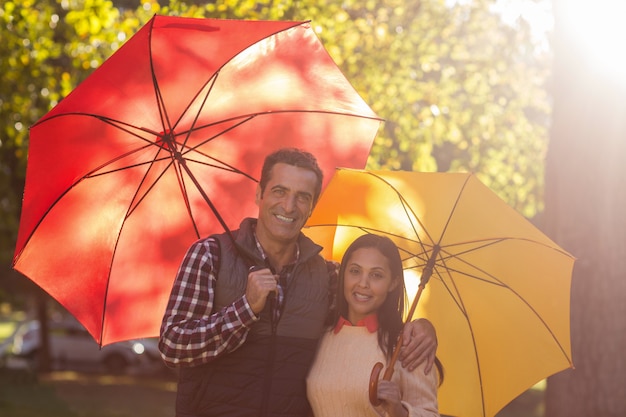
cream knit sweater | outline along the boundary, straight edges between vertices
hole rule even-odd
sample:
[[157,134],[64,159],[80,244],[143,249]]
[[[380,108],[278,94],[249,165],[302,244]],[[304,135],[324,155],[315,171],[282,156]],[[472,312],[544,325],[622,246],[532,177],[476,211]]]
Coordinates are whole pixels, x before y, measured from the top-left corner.
[[[384,356],[378,345],[376,332],[370,333],[364,326],[343,326],[336,335],[332,330],[324,334],[319,346],[316,359],[307,378],[307,392],[315,417],[375,417],[384,415],[382,409],[377,410],[370,404],[368,391],[371,371],[375,363],[379,361],[385,363]],[[432,417],[439,416],[437,401],[437,373],[435,369],[431,370],[428,375],[424,375],[423,366],[409,372],[396,363],[392,380],[400,385],[403,405],[408,409],[410,417]]]

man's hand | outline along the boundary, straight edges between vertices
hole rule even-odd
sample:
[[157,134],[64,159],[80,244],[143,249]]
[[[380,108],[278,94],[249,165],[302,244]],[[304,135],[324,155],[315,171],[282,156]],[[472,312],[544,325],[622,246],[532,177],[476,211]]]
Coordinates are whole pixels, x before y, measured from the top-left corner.
[[273,274],[269,268],[264,268],[264,269],[249,271],[245,295],[249,305],[253,312],[258,315],[264,308],[269,294],[276,291],[277,287],[278,276]]
[[426,319],[421,318],[413,321],[404,325],[402,345],[399,358],[403,367],[411,371],[425,361],[425,374],[429,373],[433,366],[438,342],[434,326]]

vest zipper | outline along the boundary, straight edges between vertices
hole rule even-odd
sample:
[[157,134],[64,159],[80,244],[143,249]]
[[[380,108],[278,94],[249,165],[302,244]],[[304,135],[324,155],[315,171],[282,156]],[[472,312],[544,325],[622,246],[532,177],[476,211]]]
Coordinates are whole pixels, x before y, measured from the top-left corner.
[[[261,408],[260,417],[267,417],[270,398],[270,394],[272,390],[273,375],[274,363],[276,356],[277,330],[278,322],[282,316],[283,311],[287,302],[288,287],[293,283],[291,282],[285,282],[283,289],[283,304],[279,307],[276,297],[270,298],[270,315],[271,333],[270,346],[265,374],[265,381]],[[295,274],[299,265],[298,261],[291,272],[292,276],[290,279],[295,280]],[[276,319],[274,316],[274,309],[280,308],[280,314]]]
[[273,374],[273,370],[276,353],[275,354],[276,340],[277,338],[275,329],[273,327],[270,342],[270,346],[266,368],[265,375],[265,380],[262,403],[260,413],[260,417],[267,417],[270,398],[270,394],[272,390]]

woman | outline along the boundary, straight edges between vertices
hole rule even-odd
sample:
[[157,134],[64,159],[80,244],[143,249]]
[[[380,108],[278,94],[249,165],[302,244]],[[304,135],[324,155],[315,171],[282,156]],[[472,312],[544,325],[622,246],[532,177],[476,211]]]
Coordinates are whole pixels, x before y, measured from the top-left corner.
[[369,401],[368,389],[371,371],[376,362],[388,362],[392,354],[395,343],[402,328],[405,296],[402,263],[397,246],[388,238],[371,234],[366,234],[356,239],[345,252],[340,268],[337,303],[337,313],[330,328],[322,338],[316,359],[307,378],[307,394],[315,417],[357,417],[376,416],[403,417],[410,416],[429,417],[438,416],[437,393],[438,375],[442,373],[440,362],[436,362],[438,372],[424,373],[423,365],[411,372],[397,364],[391,381],[379,380],[378,395],[382,405],[375,407]]

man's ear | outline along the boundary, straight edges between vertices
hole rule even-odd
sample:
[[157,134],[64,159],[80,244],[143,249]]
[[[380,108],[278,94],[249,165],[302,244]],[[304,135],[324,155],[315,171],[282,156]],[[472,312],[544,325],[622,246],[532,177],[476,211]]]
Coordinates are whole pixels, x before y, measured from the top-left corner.
[[312,213],[314,210],[317,203],[317,199],[312,205],[308,214],[307,219],[312,215]]
[[260,201],[262,198],[262,192],[261,187],[258,183],[257,185],[255,197],[255,202],[258,207],[260,203]]

